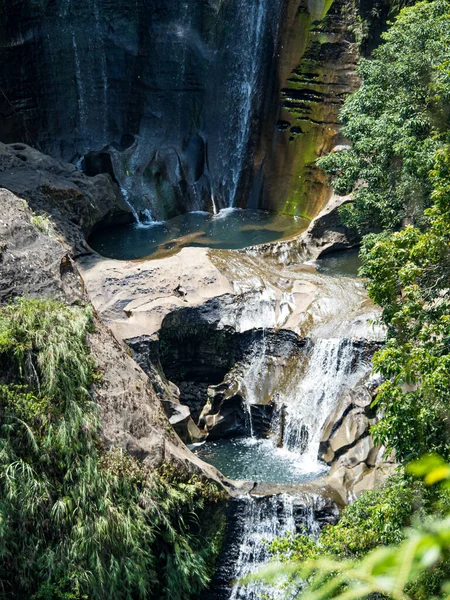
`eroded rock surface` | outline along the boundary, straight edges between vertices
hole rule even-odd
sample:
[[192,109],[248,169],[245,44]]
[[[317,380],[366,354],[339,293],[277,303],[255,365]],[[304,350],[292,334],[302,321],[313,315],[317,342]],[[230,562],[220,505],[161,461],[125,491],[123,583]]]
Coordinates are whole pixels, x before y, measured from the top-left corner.
[[361,241],[359,234],[354,230],[343,225],[339,212],[340,208],[352,200],[351,196],[341,196],[334,194],[311,222],[307,230],[299,236],[269,244],[265,244],[247,251],[256,255],[262,255],[276,263],[293,266],[298,263],[317,259],[337,251],[358,247]]
[[358,25],[358,15],[341,0],[329,2],[298,0],[230,0],[226,2],[219,0],[151,0],[131,6],[116,0],[98,0],[88,3],[59,0],[46,4],[45,11],[30,0],[1,0],[0,9],[4,17],[0,55],[4,68],[0,78],[0,114],[2,122],[2,142],[26,142],[64,160],[77,161],[84,157],[84,167],[90,174],[113,172],[139,209],[149,209],[158,220],[189,210],[237,205],[269,208],[313,217],[329,197],[329,188],[322,173],[314,165],[315,159],[333,147],[339,137],[338,111],[346,94],[353,91],[358,81],[355,72],[358,50],[353,31]]
[[[352,502],[360,493],[374,488],[386,479],[397,467],[394,456],[387,454],[384,447],[375,444],[371,435],[371,427],[377,423],[379,416],[376,409],[372,405],[377,393],[377,388],[380,382],[379,377],[365,377],[357,386],[343,394],[334,410],[327,419],[322,429],[318,458],[331,467],[329,473],[321,480],[314,482],[318,484],[322,481],[327,488],[334,490],[337,498],[344,504]],[[377,351],[382,345],[375,343],[369,352]]]
[[[232,286],[210,260],[207,248],[184,248],[179,254],[162,260],[124,261],[105,259],[96,254],[85,255],[77,261],[91,299],[102,318],[107,322],[119,339],[128,339],[145,335],[149,336],[158,332],[164,317],[175,309],[200,305],[206,301],[219,295],[232,292]],[[180,285],[186,293],[179,295]]]
[[8,145],[0,143],[0,186],[27,200],[29,207],[39,215],[50,215],[57,229],[66,243],[82,252],[85,237],[98,221],[109,218],[114,220],[130,218],[129,208],[124,201],[118,186],[108,174],[99,174],[93,177],[88,177],[82,173],[73,165],[50,157],[24,144],[15,143]]
[[[185,441],[197,442],[207,436],[211,439],[249,435],[250,416],[259,435],[268,435],[280,391],[299,384],[299,360],[306,337],[315,340],[331,338],[368,340],[372,352],[384,335],[383,330],[370,324],[378,313],[366,296],[363,283],[358,279],[323,276],[303,261],[331,248],[352,247],[357,241],[340,223],[337,213],[339,207],[348,198],[338,198],[313,222],[307,233],[299,239],[241,251],[209,251],[205,249],[185,248],[177,255],[163,260],[117,261],[102,258],[94,254],[80,258],[79,263],[84,280],[97,309],[119,338],[130,341],[139,362],[147,352],[144,368],[158,388],[167,413]],[[336,492],[343,502],[349,500],[352,477],[360,481],[358,469],[349,470],[347,466],[355,461],[341,464],[348,452],[373,453],[373,448],[366,449],[359,437],[369,437],[364,414],[355,412],[339,436],[334,432],[326,458],[331,464],[340,461],[340,476],[333,479]],[[276,254],[284,245],[289,244],[297,254],[285,261],[286,253]],[[252,393],[246,383],[252,375],[249,368],[259,379]],[[145,345],[158,348],[158,357],[149,358]],[[161,374],[176,385],[176,395],[161,379]],[[138,349],[134,344],[136,338],[142,340]],[[250,366],[255,360],[261,364]]]
[[345,501],[349,502],[362,492],[373,488],[395,469],[396,465],[394,457],[387,454],[384,447],[375,445],[370,434],[370,429],[378,420],[376,409],[371,406],[376,395],[377,381],[374,377],[346,395],[329,417],[323,431],[319,452],[319,457],[330,466],[331,470],[326,479],[338,490]]

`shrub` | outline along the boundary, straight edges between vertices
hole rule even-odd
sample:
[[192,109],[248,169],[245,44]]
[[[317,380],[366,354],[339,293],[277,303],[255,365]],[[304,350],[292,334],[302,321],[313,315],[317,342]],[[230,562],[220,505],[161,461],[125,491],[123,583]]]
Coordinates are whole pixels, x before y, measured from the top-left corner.
[[99,435],[99,414],[90,394],[90,388],[95,377],[95,367],[85,338],[93,326],[91,310],[81,307],[69,307],[54,301],[22,298],[0,309],[0,592],[3,598],[53,600],[162,598],[185,600],[201,591],[207,584],[219,546],[222,523],[219,504],[223,497],[213,486],[187,474],[169,479],[164,472],[150,474],[130,456],[117,449],[108,452],[103,449]]

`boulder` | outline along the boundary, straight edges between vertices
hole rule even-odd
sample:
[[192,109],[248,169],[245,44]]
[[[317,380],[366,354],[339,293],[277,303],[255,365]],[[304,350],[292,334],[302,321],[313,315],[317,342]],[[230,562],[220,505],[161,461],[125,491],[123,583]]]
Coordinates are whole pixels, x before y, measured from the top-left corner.
[[352,201],[351,196],[341,196],[334,194],[325,207],[313,220],[305,233],[302,237],[302,241],[307,248],[309,255],[314,258],[319,258],[335,251],[352,248],[360,244],[361,239],[357,231],[349,228],[343,225],[339,213],[339,209]]
[[387,456],[384,448],[374,444],[370,431],[371,426],[377,422],[376,412],[371,406],[376,388],[379,382],[377,378],[370,378],[365,384],[349,392],[341,401],[327,421],[324,426],[319,451],[319,458],[332,467],[325,479],[330,485],[335,488],[346,503],[350,502],[363,491],[371,489],[387,477],[396,467],[394,456]]
[[71,302],[81,299],[83,295],[81,279],[72,261],[69,247],[59,242],[55,230],[46,235],[33,225],[33,216],[26,202],[7,190],[0,188],[0,204],[1,208],[0,219],[0,302],[4,303],[13,297],[23,295],[35,297],[52,297],[63,301],[67,296]]
[[191,417],[190,409],[186,406],[178,403],[167,401],[163,401],[163,404],[165,411],[170,423],[183,442],[187,444],[197,443],[205,439],[206,434],[199,429]]
[[371,407],[372,397],[366,385],[361,385],[354,390],[350,390],[340,401],[333,412],[328,418],[323,427],[319,450],[319,458],[331,466],[342,456],[348,454],[360,440],[367,438],[371,440],[369,436],[371,426],[376,423],[375,412]]
[[121,219],[128,220],[132,219],[129,208],[123,199],[119,187],[108,174],[100,174],[93,177],[89,177],[80,172],[73,164],[54,159],[24,144],[6,144],[0,143],[0,188],[5,188],[26,200],[32,210],[39,215],[45,214],[50,215],[58,233],[70,247],[77,247],[77,251],[83,251],[85,237],[99,221],[107,219],[116,221]]
[[220,398],[220,411],[215,412],[214,405],[218,404],[217,399],[212,396],[205,406],[200,416],[199,422],[199,426],[207,432],[209,440],[214,440],[231,437],[242,437],[250,434],[250,415],[244,399],[240,394],[232,394]]

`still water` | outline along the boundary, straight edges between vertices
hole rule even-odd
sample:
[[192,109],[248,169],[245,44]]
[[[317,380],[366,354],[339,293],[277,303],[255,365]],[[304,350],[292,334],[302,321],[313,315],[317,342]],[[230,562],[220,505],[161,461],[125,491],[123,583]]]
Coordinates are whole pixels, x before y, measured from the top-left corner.
[[95,231],[88,240],[91,248],[105,257],[122,260],[133,260],[146,257],[161,258],[175,254],[184,247],[205,247],[223,249],[240,249],[250,246],[271,242],[301,233],[308,225],[308,221],[303,218],[257,210],[225,209],[216,215],[204,212],[192,212],[181,215],[167,221],[119,225]]
[[357,277],[359,268],[361,267],[361,261],[359,257],[359,248],[337,251],[324,256],[315,262],[316,267],[319,272],[332,277]]
[[271,439],[241,438],[237,439],[223,439],[216,441],[206,442],[194,448],[194,452],[205,461],[212,464],[228,477],[232,479],[279,484],[294,484],[303,483],[327,473],[328,467],[289,450],[277,447]]

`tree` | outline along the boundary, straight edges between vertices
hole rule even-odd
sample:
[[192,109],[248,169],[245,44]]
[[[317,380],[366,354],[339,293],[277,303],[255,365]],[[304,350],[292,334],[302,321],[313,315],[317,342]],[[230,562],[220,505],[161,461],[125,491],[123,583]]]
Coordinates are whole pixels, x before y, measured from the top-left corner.
[[450,3],[446,0],[435,0],[431,2],[422,2],[402,10],[395,22],[383,36],[384,43],[374,51],[372,58],[361,60],[358,71],[363,81],[360,89],[347,99],[341,112],[344,134],[352,144],[349,149],[333,153],[319,160],[319,164],[331,175],[334,188],[339,194],[353,192],[353,202],[342,208],[342,216],[346,223],[357,228],[363,233],[379,229],[392,230],[405,223],[422,224],[423,209],[430,206],[431,184],[427,175],[433,164],[435,152],[447,139],[450,122]]
[[[263,579],[273,585],[282,582],[286,591],[286,598],[312,600],[353,600],[374,599],[407,600],[431,600],[435,599],[448,600],[450,596],[450,565],[448,559],[450,548],[450,527],[449,506],[450,466],[438,455],[428,455],[409,466],[409,471],[415,475],[423,478],[428,485],[444,482],[442,491],[435,490],[434,496],[444,495],[446,515],[423,518],[412,527],[403,531],[400,542],[392,545],[380,545],[367,551],[361,556],[349,554],[350,558],[343,558],[340,549],[328,544],[327,537],[333,529],[343,529],[342,533],[364,535],[364,525],[347,523],[343,528],[340,523],[321,534],[317,545],[309,540],[310,548],[304,543],[301,535],[296,549],[295,540],[286,540],[291,547],[291,553],[287,562],[271,565],[260,574]],[[383,504],[389,505],[389,495],[395,492],[398,480],[392,490],[392,483],[377,492],[379,501],[383,500],[365,525],[366,529],[374,526],[373,515],[384,513]],[[360,511],[367,503],[367,494],[363,494],[355,503]],[[352,507],[348,507],[344,513],[344,519],[350,518]],[[380,524],[375,520],[376,528],[380,530]],[[298,548],[303,549],[299,555]]]
[[361,253],[363,265],[361,272],[368,280],[368,292],[370,297],[383,308],[382,319],[388,330],[388,343],[374,358],[374,368],[386,378],[377,395],[376,404],[382,411],[383,417],[372,432],[376,440],[395,450],[400,460],[407,461],[428,452],[437,452],[450,460],[450,423],[449,418],[450,396],[450,161],[450,147],[445,147],[436,153],[435,167],[431,174],[433,207],[424,212],[428,227],[424,230],[409,226],[397,233],[365,236]]

